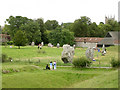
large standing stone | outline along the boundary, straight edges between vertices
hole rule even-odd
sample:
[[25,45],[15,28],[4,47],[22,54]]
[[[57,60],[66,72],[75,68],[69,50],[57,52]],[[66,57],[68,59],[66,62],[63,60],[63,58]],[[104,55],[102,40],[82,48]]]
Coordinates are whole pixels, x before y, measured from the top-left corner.
[[42,47],[44,44],[42,41],[41,43]]
[[88,47],[88,49],[86,51],[86,57],[91,60],[95,59],[94,58],[94,48]]
[[35,43],[33,42],[32,41],[31,46],[34,46]]
[[54,46],[50,43],[48,43],[48,47],[52,47]]
[[63,49],[62,56],[61,58],[64,63],[68,63],[68,62],[72,63],[72,61],[74,54],[74,48],[69,45],[63,45]]
[[105,55],[106,54],[105,45],[103,43],[102,51],[102,55]]
[[58,44],[57,42],[57,48],[61,47],[60,46],[59,42]]
[[105,45],[103,43],[102,50],[103,51],[105,51]]

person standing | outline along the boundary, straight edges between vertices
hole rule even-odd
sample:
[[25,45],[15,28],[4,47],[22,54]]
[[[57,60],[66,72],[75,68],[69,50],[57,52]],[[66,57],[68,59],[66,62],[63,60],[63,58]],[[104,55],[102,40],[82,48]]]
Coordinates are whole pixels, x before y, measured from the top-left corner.
[[50,70],[52,70],[52,60],[50,63]]
[[42,49],[42,45],[40,43],[40,49]]
[[40,45],[39,43],[38,46],[38,50],[40,46]]
[[56,69],[56,61],[53,62],[54,68],[55,71]]

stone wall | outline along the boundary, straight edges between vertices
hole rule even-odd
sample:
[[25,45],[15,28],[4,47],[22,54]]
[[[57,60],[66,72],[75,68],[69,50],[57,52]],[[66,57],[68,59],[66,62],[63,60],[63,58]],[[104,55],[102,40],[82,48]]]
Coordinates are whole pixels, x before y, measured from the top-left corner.
[[86,43],[82,42],[76,42],[76,47],[96,47],[97,43],[93,43],[87,42]]

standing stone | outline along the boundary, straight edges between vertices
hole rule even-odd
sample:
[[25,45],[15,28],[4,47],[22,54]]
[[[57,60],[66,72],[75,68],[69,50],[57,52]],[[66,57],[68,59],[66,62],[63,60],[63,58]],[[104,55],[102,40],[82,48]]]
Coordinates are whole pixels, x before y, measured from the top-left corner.
[[58,44],[57,42],[57,48],[61,47],[60,46],[59,42]]
[[34,42],[33,43],[32,41],[31,46],[34,46]]
[[42,41],[41,43],[42,47],[44,44]]
[[52,47],[54,46],[50,43],[48,43],[48,47]]
[[106,53],[105,49],[105,45],[103,43],[102,52],[103,57]]
[[105,45],[103,43],[102,51],[105,51]]
[[72,63],[73,58],[74,54],[74,48],[69,45],[63,45],[63,49],[62,56],[61,58],[64,63]]
[[74,43],[73,47],[75,50],[76,45]]
[[51,47],[51,43],[48,43],[48,47]]
[[88,49],[86,51],[86,56],[88,59],[93,60],[94,58],[94,49],[90,47],[88,47]]

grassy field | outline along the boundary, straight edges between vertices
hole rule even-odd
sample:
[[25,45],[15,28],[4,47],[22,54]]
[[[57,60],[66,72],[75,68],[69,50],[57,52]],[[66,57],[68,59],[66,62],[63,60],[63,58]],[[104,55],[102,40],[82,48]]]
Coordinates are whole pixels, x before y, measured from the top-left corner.
[[111,69],[76,69],[71,67],[67,68],[65,67],[57,68],[56,72],[55,70],[50,71],[48,70],[43,70],[39,68],[32,66],[31,65],[31,69],[29,65],[27,69],[27,67],[20,69],[23,70],[23,71],[15,73],[5,74],[3,75],[2,80],[2,87],[5,88],[117,88],[118,86],[118,82],[117,77],[118,79],[118,74],[117,70]]
[[[21,47],[21,49],[17,49],[17,47],[13,46],[11,49],[9,46],[5,48],[6,47],[2,46],[2,53],[4,53],[13,58],[13,62],[7,62],[2,64],[2,70],[7,70],[10,72],[6,74],[2,74],[2,87],[5,88],[117,88],[118,86],[118,70],[116,69],[107,69],[97,68],[99,69],[85,68],[84,69],[69,67],[57,67],[57,70],[50,70],[52,71],[46,70],[42,70],[46,67],[44,66],[51,61],[57,60],[57,66],[72,66],[72,64],[64,64],[61,59],[62,48],[59,48],[59,49],[55,47],[54,48],[44,47],[39,51],[37,48],[37,46],[32,47],[30,46]],[[107,48],[107,53],[105,56],[101,56],[101,53],[97,53],[99,52],[95,51],[95,57],[96,61],[91,62],[93,63],[91,67],[99,67],[99,62],[99,60],[101,64],[100,65],[102,67],[107,67],[111,66],[110,64],[111,58],[115,58],[118,59],[118,46],[112,46]],[[76,48],[74,58],[85,56],[85,52],[87,48]]]
[[[14,61],[26,61],[39,62],[40,59],[41,64],[43,63],[45,64],[55,60],[57,61],[58,65],[62,64],[63,66],[63,63],[61,59],[62,50],[64,49],[60,48],[59,49],[55,47],[53,48],[47,47],[43,47],[42,50],[38,50],[37,47],[38,46],[30,47],[32,46],[21,47],[21,49],[17,49],[19,48],[15,46],[12,47],[14,48],[10,48],[9,46],[5,48],[3,45],[2,49],[2,53],[4,53],[8,55],[8,56],[13,58]],[[103,57],[100,52],[99,54],[96,49],[95,53],[94,51],[94,57],[96,60],[95,62],[94,60],[92,65],[93,67],[95,66],[99,67],[99,60],[100,62],[100,66],[105,67],[107,66],[108,67],[112,66],[110,64],[111,58],[115,58],[118,59],[118,46],[110,46],[112,47],[108,47],[107,50],[107,54],[104,56]],[[81,56],[85,56],[85,53],[87,48],[77,48],[76,47],[75,52],[74,58],[81,57]],[[70,63],[69,65],[71,65]]]

